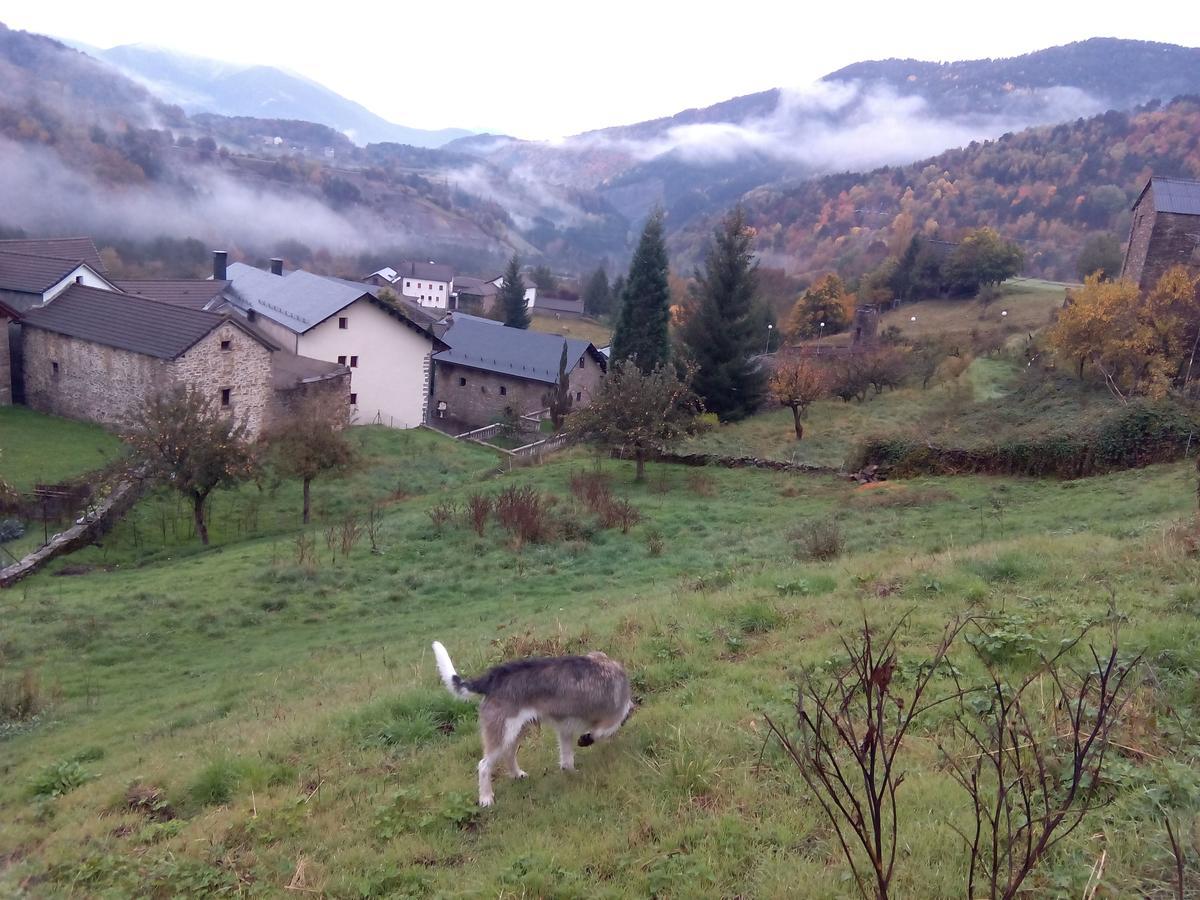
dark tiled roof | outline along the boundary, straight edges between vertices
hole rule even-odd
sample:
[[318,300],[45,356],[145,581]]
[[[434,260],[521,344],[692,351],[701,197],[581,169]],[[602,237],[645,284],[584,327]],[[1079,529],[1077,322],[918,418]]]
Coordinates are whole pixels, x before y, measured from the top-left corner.
[[0,252],[8,252],[63,259],[80,260],[85,262],[100,274],[106,274],[106,269],[91,237],[72,237],[66,238],[32,239],[14,239],[0,240]]
[[203,310],[212,300],[220,295],[229,285],[229,281],[199,280],[125,280],[113,282],[116,286],[126,293],[154,300]]
[[[17,319],[21,316],[20,312],[4,303],[3,300],[0,300],[0,318]],[[0,335],[0,340],[5,340],[4,336]]]
[[279,352],[272,357],[272,367],[273,385],[276,390],[289,390],[302,384],[350,374],[350,369],[344,365],[283,352]]
[[1159,176],[1155,176],[1150,180],[1153,187],[1155,209],[1162,212],[1178,214],[1200,215],[1200,181]]
[[534,311],[567,312],[582,315],[584,310],[582,299],[577,299],[559,297],[539,296],[536,301]]
[[486,297],[497,294],[499,289],[496,285],[482,279],[470,276],[457,276],[454,283],[456,292]]
[[81,259],[59,259],[0,251],[0,289],[31,294],[41,294],[56,284],[68,275],[82,263]]
[[23,326],[38,328],[86,341],[163,359],[175,359],[223,323],[229,322],[272,350],[279,348],[244,327],[236,319],[213,313],[73,284],[47,305],[30,310],[22,316]]
[[405,261],[398,264],[395,268],[400,278],[416,278],[437,281],[449,282],[454,280],[454,268],[448,265],[425,262]]
[[602,359],[588,341],[508,327],[494,321],[454,312],[447,320],[450,326],[442,336],[451,349],[435,354],[435,361],[500,373],[549,384],[556,382],[564,340],[568,347],[568,372],[572,371],[582,355],[590,350],[597,359]]

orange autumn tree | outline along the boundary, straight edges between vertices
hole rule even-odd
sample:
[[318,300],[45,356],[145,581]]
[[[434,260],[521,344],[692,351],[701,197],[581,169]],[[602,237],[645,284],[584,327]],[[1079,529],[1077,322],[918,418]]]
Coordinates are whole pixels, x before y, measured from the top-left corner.
[[819,399],[828,392],[829,383],[826,372],[810,360],[800,357],[792,359],[785,359],[780,361],[769,381],[768,386],[771,393],[781,405],[790,408],[793,412],[796,440],[802,440],[803,434],[802,419],[811,403]]

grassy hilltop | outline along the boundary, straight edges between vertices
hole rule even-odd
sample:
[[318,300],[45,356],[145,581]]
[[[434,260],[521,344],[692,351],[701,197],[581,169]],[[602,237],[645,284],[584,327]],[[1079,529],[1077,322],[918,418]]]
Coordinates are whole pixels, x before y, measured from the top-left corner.
[[[1164,819],[1194,841],[1200,785],[1200,592],[1194,459],[1073,481],[1001,477],[919,478],[860,486],[828,476],[652,464],[638,485],[631,465],[572,450],[535,467],[511,469],[490,451],[429,433],[355,429],[362,453],[353,472],[314,483],[314,526],[299,528],[299,485],[271,479],[215,495],[207,551],[191,536],[190,513],[170,495],[150,494],[100,545],[76,553],[0,597],[0,894],[31,897],[180,896],[476,897],[847,897],[855,890],[832,828],[777,743],[766,741],[765,715],[794,724],[795,681],[806,667],[829,673],[845,658],[840,642],[866,618],[881,627],[901,620],[898,679],[912,679],[953,616],[985,616],[973,638],[1008,678],[1029,672],[1037,655],[1090,625],[1101,648],[1117,624],[1123,658],[1145,657],[1102,777],[1109,803],[1059,845],[1026,885],[1034,896],[1080,897],[1101,855],[1100,897],[1169,895],[1173,869]],[[692,448],[838,465],[863,435],[921,429],[948,442],[1080,428],[1112,411],[1112,401],[1056,378],[1031,384],[1016,345],[931,384],[813,406],[802,444],[794,442],[788,410],[771,411],[696,439]],[[528,781],[497,779],[495,808],[476,808],[476,706],[450,698],[438,682],[428,643],[443,640],[465,675],[516,656],[602,649],[627,665],[641,706],[614,739],[578,752],[576,774],[560,774],[552,737],[531,732],[520,751]],[[901,753],[901,848],[893,887],[897,896],[964,896],[966,857],[955,828],[969,827],[969,800],[948,774],[940,743],[956,752],[944,716],[920,721]],[[538,533],[518,538],[491,516],[477,533],[467,512],[471,497],[515,489],[539,500]],[[36,416],[4,419],[5,463],[51,455],[59,431]],[[950,654],[961,680],[978,680],[983,668],[963,639]]]

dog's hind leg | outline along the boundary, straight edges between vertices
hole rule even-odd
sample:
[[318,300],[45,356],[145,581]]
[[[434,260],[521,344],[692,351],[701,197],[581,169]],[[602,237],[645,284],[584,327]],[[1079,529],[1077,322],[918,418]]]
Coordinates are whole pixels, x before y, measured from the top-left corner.
[[521,769],[518,763],[516,756],[519,745],[519,736],[518,740],[514,741],[507,747],[504,761],[511,777],[515,779],[522,779],[527,777],[527,772]]
[[506,719],[502,711],[491,708],[486,702],[480,711],[481,734],[483,745],[483,756],[478,765],[479,805],[485,807],[490,806],[495,802],[491,778],[496,766],[504,760],[507,747],[506,740]]
[[560,760],[560,768],[564,771],[574,771],[574,743],[580,733],[580,729],[576,727],[574,722],[567,721],[553,723],[558,737]]

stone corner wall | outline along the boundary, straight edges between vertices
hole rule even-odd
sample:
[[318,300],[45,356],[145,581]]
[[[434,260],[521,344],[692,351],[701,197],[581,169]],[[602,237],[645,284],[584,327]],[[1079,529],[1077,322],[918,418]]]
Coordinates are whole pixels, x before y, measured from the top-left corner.
[[0,406],[12,404],[12,384],[11,359],[9,337],[9,328],[10,320],[4,316],[0,315]]
[[[271,351],[231,324],[226,324],[219,327],[170,364],[170,375],[175,382],[192,384],[213,398],[216,404],[221,404],[223,390],[230,390],[228,411],[246,421],[248,437],[252,439],[259,435],[267,423],[274,398],[272,374]],[[222,341],[229,341],[230,350],[221,350]]]

